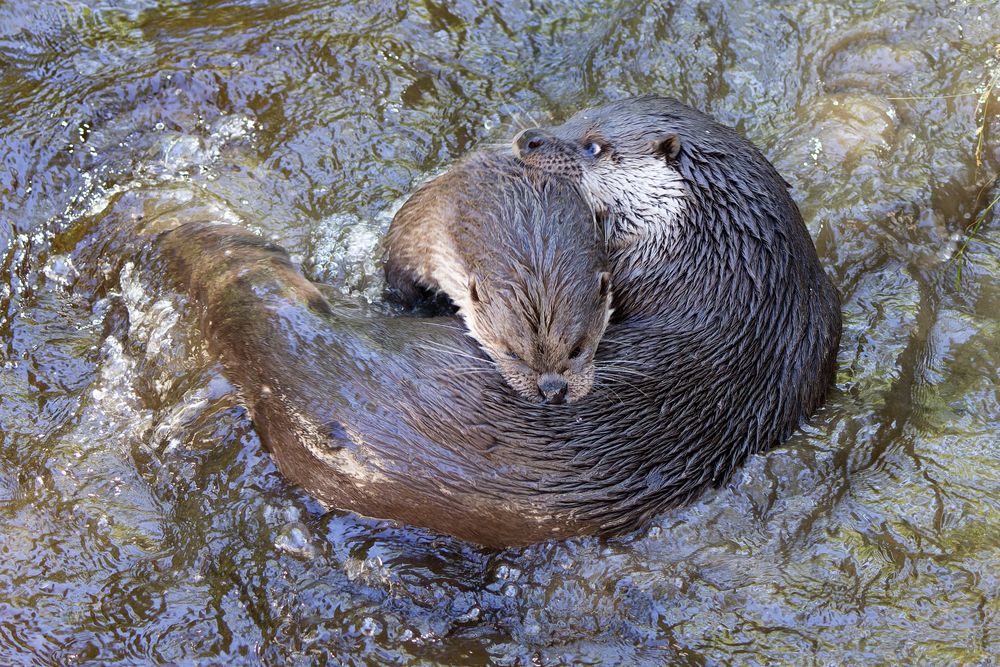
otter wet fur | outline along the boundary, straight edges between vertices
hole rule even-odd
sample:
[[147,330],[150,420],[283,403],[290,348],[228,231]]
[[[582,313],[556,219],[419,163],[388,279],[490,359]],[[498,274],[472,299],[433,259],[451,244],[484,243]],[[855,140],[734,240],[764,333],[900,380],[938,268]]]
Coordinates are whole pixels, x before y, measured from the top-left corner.
[[[524,400],[509,390],[498,373],[468,375],[462,371],[476,347],[457,318],[385,317],[339,294],[322,295],[294,266],[286,253],[242,228],[199,222],[202,210],[164,212],[174,229],[158,237],[167,276],[198,304],[209,348],[221,357],[226,375],[239,386],[256,428],[283,474],[328,505],[423,527],[496,548],[583,535],[609,535],[639,529],[660,512],[683,504],[725,481],[750,456],[781,444],[821,403],[833,379],[841,322],[839,301],[783,180],[750,142],[701,113],[668,99],[624,100],[580,115],[613,129],[623,127],[640,142],[675,133],[680,143],[665,175],[659,168],[633,175],[664,191],[678,189],[683,195],[648,212],[615,210],[648,226],[636,233],[651,239],[611,258],[616,299],[629,305],[610,324],[595,359],[595,384],[588,396],[558,408]],[[161,221],[147,213],[146,225]]]
[[481,152],[466,157],[441,175],[420,187],[396,214],[385,239],[385,269],[390,292],[405,305],[412,305],[426,292],[443,291],[457,307],[472,337],[478,341],[506,382],[524,398],[555,404],[577,401],[591,390],[594,377],[593,358],[611,314],[611,282],[603,230],[593,219],[587,204],[566,180],[526,168],[510,155]]
[[[559,126],[525,130],[514,139],[513,153],[530,165],[575,181],[605,226],[616,289],[616,318],[635,311],[650,312],[664,307],[671,296],[712,289],[721,289],[720,298],[752,301],[782,285],[768,282],[771,262],[789,262],[789,252],[815,254],[797,209],[787,192],[787,184],[751,142],[707,116],[671,98],[647,96],[617,101],[577,113]],[[829,339],[840,340],[839,296],[824,275],[815,276],[814,298],[827,302],[838,311],[829,315]],[[663,289],[662,273],[676,271],[672,284],[691,283],[688,289]],[[779,226],[768,222],[781,216],[790,220]],[[727,278],[735,271],[741,278],[735,282]]]

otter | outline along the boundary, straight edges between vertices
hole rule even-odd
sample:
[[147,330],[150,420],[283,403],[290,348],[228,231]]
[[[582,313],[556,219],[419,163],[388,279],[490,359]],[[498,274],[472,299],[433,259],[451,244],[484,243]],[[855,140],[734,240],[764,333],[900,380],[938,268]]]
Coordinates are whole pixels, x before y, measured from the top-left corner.
[[414,525],[494,548],[583,535],[610,535],[638,529],[660,512],[685,503],[724,481],[751,455],[781,444],[821,403],[832,380],[841,324],[839,297],[824,272],[807,231],[781,177],[748,141],[702,114],[671,100],[645,98],[615,103],[607,119],[644,117],[649,126],[632,126],[637,139],[676,134],[680,149],[669,164],[682,180],[672,185],[684,192],[682,222],[668,216],[675,202],[642,216],[650,226],[638,234],[669,228],[661,254],[634,255],[633,263],[611,264],[615,294],[630,307],[610,324],[596,355],[596,381],[591,393],[558,409],[519,398],[494,373],[473,377],[462,373],[463,358],[451,352],[477,350],[457,318],[392,317],[374,313],[344,296],[325,296],[293,266],[286,253],[242,228],[199,221],[199,213],[175,213],[157,244],[166,274],[199,305],[204,330],[228,377],[239,386],[256,428],[283,474],[329,506]]
[[593,357],[611,314],[611,283],[602,231],[593,221],[587,204],[569,182],[523,166],[511,155],[477,151],[419,188],[396,213],[385,238],[385,273],[390,290],[404,305],[413,306],[426,291],[445,293],[457,307],[472,337],[480,344],[508,384],[525,398],[553,404],[572,403],[588,393],[593,385]]
[[[663,283],[656,277],[666,270],[664,263],[680,262],[676,268],[686,272],[695,260],[719,263],[718,270],[709,273],[710,285],[691,286],[695,289],[729,288],[721,279],[728,270],[746,271],[755,290],[778,289],[777,285],[768,286],[757,273],[757,264],[766,260],[760,254],[774,252],[778,247],[773,235],[788,233],[780,226],[766,224],[769,219],[786,215],[800,222],[799,210],[786,194],[787,184],[751,142],[711,118],[675,100],[651,95],[617,101],[579,112],[558,127],[526,129],[513,140],[513,153],[528,165],[568,178],[578,185],[605,226],[613,274],[618,284],[617,314],[621,317],[632,309],[651,313],[667,305],[648,290]],[[839,306],[839,297],[828,280],[816,278],[817,297]],[[796,252],[815,253],[806,246],[807,237],[798,232],[786,242],[795,244]],[[743,294],[731,293],[730,298],[742,298]],[[732,254],[744,254],[742,262]]]

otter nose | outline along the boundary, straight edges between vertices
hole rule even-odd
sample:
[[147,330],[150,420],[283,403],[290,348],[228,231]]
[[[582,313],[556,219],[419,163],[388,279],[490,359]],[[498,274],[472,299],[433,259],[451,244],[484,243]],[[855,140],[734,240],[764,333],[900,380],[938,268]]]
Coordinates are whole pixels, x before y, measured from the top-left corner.
[[560,404],[564,403],[568,388],[568,384],[565,378],[555,373],[545,373],[540,376],[538,382],[538,388],[544,398],[546,403],[553,404]]
[[548,135],[544,130],[536,129],[528,129],[521,132],[516,138],[514,144],[516,156],[520,157],[539,150],[545,145],[548,139]]

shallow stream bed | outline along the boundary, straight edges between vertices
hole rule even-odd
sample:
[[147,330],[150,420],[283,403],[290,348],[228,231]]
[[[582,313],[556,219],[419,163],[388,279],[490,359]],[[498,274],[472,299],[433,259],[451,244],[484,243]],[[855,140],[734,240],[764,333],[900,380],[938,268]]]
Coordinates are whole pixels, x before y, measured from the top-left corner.
[[[0,664],[624,664],[995,664],[1000,650],[1000,215],[996,175],[1000,168],[1000,16],[995,2],[896,1],[818,2],[413,2],[90,0],[0,0]],[[362,298],[377,299],[382,286],[375,245],[395,207],[419,182],[480,143],[506,141],[517,128],[560,119],[588,104],[644,92],[666,93],[711,113],[753,139],[789,181],[827,269],[844,297],[845,328],[837,384],[825,408],[783,447],[752,459],[730,482],[688,507],[661,515],[647,531],[612,540],[580,539],[497,553],[322,507],[279,477],[232,388],[205,347],[189,304],[144,273],[142,242],[130,233],[145,208],[170,202],[253,228],[289,249],[311,277]]]

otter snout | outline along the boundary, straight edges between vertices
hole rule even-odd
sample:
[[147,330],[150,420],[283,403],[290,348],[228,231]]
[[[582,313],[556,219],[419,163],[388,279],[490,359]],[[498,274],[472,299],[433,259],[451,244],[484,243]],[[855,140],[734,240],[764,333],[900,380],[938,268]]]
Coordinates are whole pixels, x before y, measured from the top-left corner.
[[543,149],[552,139],[551,135],[543,130],[535,128],[522,131],[514,140],[514,152],[517,157],[521,158]]
[[538,388],[546,403],[553,404],[561,404],[565,402],[568,389],[568,383],[566,379],[560,375],[555,373],[544,373],[539,377],[538,384]]

